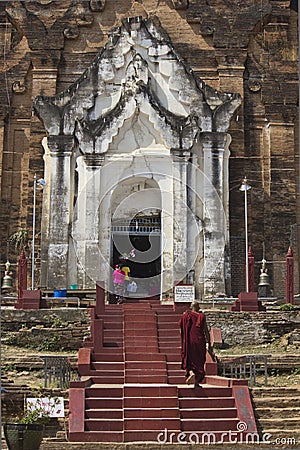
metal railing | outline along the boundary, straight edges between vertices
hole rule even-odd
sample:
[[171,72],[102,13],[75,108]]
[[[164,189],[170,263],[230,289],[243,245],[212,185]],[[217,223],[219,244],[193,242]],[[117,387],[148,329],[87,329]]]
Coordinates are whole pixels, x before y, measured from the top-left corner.
[[148,234],[153,233],[158,234],[162,233],[159,227],[154,225],[150,225],[138,226],[138,227],[130,225],[112,225],[111,229],[113,233],[125,234]]
[[41,356],[44,361],[44,388],[50,387],[53,382],[61,389],[65,389],[69,387],[71,367],[69,361],[68,357],[64,356]]
[[272,355],[258,354],[252,355],[246,355],[221,361],[220,364],[224,377],[238,378],[242,378],[249,379],[249,383],[250,387],[256,386],[256,383],[258,374],[262,373],[264,377],[264,383],[267,387],[268,379],[268,357]]

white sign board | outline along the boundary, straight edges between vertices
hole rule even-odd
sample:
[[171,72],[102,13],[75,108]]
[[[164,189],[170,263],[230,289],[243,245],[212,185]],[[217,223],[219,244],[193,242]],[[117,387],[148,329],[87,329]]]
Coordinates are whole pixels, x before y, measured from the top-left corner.
[[179,286],[175,286],[175,302],[190,303],[194,302],[195,296],[195,289],[193,285],[177,285]]
[[49,417],[54,418],[64,417],[64,398],[62,397],[49,398],[45,397],[46,398],[26,398],[26,405],[28,410],[32,411],[36,409],[48,415]]

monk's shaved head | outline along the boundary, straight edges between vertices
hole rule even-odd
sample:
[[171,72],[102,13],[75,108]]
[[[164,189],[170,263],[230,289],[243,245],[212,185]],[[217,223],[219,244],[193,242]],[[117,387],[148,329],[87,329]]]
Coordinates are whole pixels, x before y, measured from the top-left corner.
[[200,305],[198,301],[193,301],[190,306],[190,309],[193,311],[199,312],[200,310]]

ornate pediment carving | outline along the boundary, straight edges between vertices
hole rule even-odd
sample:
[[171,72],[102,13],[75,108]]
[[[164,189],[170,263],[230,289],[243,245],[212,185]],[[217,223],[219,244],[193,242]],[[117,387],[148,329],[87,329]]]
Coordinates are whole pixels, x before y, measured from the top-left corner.
[[[140,121],[139,127],[143,126],[146,117],[149,125],[145,126],[145,133],[154,135],[153,142],[164,142],[165,146],[189,150],[193,145],[199,131],[224,131],[228,129],[230,119],[241,100],[239,94],[221,93],[211,88],[195,75],[175,51],[166,34],[150,21],[144,21],[139,17],[130,19],[126,19],[121,27],[113,31],[108,42],[91,65],[79,79],[64,92],[53,97],[37,97],[34,104],[35,109],[50,135],[75,135],[82,152],[86,153],[91,152],[102,153],[107,151],[126,122],[136,119]],[[143,119],[138,117],[143,114]]]

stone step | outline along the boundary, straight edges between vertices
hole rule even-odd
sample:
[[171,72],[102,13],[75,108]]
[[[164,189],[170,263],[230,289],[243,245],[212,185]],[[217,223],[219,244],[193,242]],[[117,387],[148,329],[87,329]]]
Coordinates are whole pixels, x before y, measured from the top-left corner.
[[[259,419],[259,423],[265,433],[265,431],[271,429],[279,429],[283,428],[283,422],[282,418],[278,417],[275,418],[261,418]],[[292,417],[288,418],[284,418],[284,426],[285,430],[291,429],[296,430],[300,429],[299,428],[299,417]]]
[[[281,371],[286,371],[290,372],[292,369],[300,367],[300,355],[269,355],[267,362],[268,370],[269,374],[272,370]],[[233,360],[239,357],[239,355],[219,355],[219,359],[221,363],[225,363],[230,360]],[[257,367],[263,367],[263,362],[256,362]]]
[[252,388],[252,394],[254,398],[263,397],[282,397],[286,398],[290,396],[293,397],[298,396],[299,398],[300,390],[300,389],[292,387],[261,387],[257,388]]
[[266,419],[275,417],[278,418],[298,418],[300,424],[300,407],[294,406],[295,404],[295,399],[293,399],[293,403],[294,404],[289,407],[285,405],[281,405],[284,407],[274,407],[272,402],[269,407],[256,407],[255,410],[255,416],[259,419]]
[[253,400],[254,404],[256,408],[258,407],[279,408],[279,410],[282,406],[284,408],[293,407],[295,404],[295,397],[290,396],[286,398],[282,397],[274,398],[276,397],[254,397]]
[[[300,433],[299,428],[293,429],[295,430],[290,429],[290,430],[283,427],[281,428],[269,428],[268,430],[264,430],[264,433],[267,433],[272,436],[267,440],[272,444],[273,442],[274,444],[276,437],[278,440],[279,445],[281,442],[282,446],[278,448],[286,448],[289,450],[298,450],[299,446],[300,438]],[[272,448],[270,444],[269,448]]]

